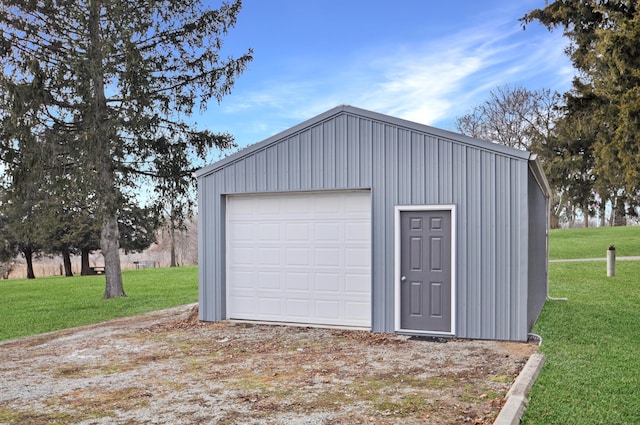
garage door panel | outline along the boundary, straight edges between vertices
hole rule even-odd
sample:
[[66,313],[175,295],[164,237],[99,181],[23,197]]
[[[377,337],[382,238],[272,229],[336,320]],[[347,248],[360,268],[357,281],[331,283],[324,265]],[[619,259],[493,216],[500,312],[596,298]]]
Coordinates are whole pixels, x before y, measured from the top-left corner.
[[310,287],[310,277],[309,273],[295,272],[287,272],[286,275],[286,286],[287,290],[297,290],[308,291]]
[[369,221],[354,221],[345,226],[345,242],[359,242],[366,241],[370,240],[371,236],[371,229]]
[[310,266],[309,252],[309,248],[299,247],[293,248],[285,248],[286,252],[286,259],[285,266]]
[[301,299],[287,299],[287,316],[291,317],[300,322],[306,322],[309,318],[311,309],[309,300],[303,298]]
[[240,242],[241,241],[253,241],[255,232],[255,227],[253,223],[240,222],[236,222],[231,224],[231,228],[227,230],[232,232],[235,236],[236,241]]
[[239,315],[248,315],[256,311],[256,305],[257,300],[253,294],[248,294],[244,296],[235,293],[233,297],[229,301],[229,309],[233,311]]
[[315,290],[319,292],[339,292],[341,287],[340,275],[336,273],[315,273]]
[[254,287],[256,278],[254,272],[248,271],[242,271],[244,270],[239,271],[231,270],[229,276],[229,280],[234,282],[234,288],[243,289],[243,288],[247,289],[251,289]]
[[340,320],[340,303],[336,300],[316,300],[315,304],[316,310],[316,315],[318,319],[323,320],[330,323],[335,323],[335,321]]
[[315,233],[314,241],[325,241],[336,242],[340,240],[340,236],[341,232],[340,223],[332,222],[317,222],[314,227]]
[[371,307],[370,244],[370,192],[324,192],[299,194],[245,195],[229,196],[227,200],[227,310],[229,318],[336,325],[370,326]]
[[310,210],[307,198],[301,197],[288,197],[286,198],[281,198],[280,204],[281,206],[281,215],[289,219],[304,218],[308,216]]
[[[267,266],[271,265],[275,266],[279,266],[281,262],[280,257],[281,251],[276,247],[263,247],[258,249],[258,264],[261,265]],[[244,258],[239,260],[242,261],[242,264],[247,264],[247,261],[251,258]]]
[[368,303],[356,302],[348,302],[344,304],[346,309],[345,314],[346,320],[352,323],[356,323],[360,326],[367,326],[370,325],[361,319],[368,314],[370,310],[370,306]]
[[315,266],[320,267],[340,267],[340,247],[327,247],[325,248],[315,248]]
[[258,226],[258,237],[259,241],[270,242],[280,242],[281,238],[281,223],[260,223]]
[[[239,208],[251,208],[251,211],[242,211],[242,215],[247,217],[251,216],[252,212],[257,212],[266,219],[270,218],[274,218],[278,219],[280,216],[280,212],[281,208],[279,199],[275,198],[267,198],[259,199],[255,198],[251,200],[251,204],[238,205]],[[253,220],[254,214],[251,220]],[[234,209],[234,213],[236,212]]]
[[333,202],[327,202],[327,200],[330,195],[324,194],[318,194],[309,200],[314,208],[314,213],[316,218],[320,218],[328,216],[335,217],[340,211],[340,205]]
[[263,296],[259,297],[258,308],[259,313],[264,316],[275,318],[279,318],[283,313],[282,306],[282,299],[279,297],[267,297]]
[[345,266],[348,267],[353,267],[370,268],[370,251],[365,248],[345,248],[344,252]]
[[349,274],[345,275],[345,291],[347,294],[352,293],[360,295],[361,294],[368,294],[370,291],[370,275],[362,273],[364,274]]
[[241,247],[235,247],[237,248],[232,248],[230,253],[234,259],[234,267],[243,266],[247,266],[256,263],[257,258],[254,254],[254,248],[249,247],[245,248]]
[[280,272],[267,272],[263,271],[259,273],[258,283],[260,289],[274,289],[279,290],[283,289],[281,284],[282,280]]
[[307,241],[310,236],[310,229],[309,231],[310,224],[306,223],[286,223],[286,240],[291,241]]

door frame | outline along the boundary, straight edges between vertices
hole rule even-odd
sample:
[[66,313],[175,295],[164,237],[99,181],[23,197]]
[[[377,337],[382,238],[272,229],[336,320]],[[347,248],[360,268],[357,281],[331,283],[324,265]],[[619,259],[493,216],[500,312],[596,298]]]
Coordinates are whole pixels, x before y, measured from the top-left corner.
[[[456,251],[456,208],[454,204],[442,204],[438,205],[398,205],[394,207],[394,316],[395,331],[398,333],[441,336],[454,336],[456,332],[456,259],[455,255]],[[449,211],[451,215],[451,323],[450,332],[436,331],[430,331],[407,329],[401,328],[401,256],[401,227],[400,216],[403,211]]]

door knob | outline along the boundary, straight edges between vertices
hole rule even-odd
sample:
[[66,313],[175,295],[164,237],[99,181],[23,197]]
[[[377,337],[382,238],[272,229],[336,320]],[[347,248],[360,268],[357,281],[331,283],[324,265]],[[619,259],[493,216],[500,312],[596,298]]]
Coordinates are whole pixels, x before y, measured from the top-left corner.
[[401,278],[401,282],[402,280],[403,282],[406,281],[406,276],[402,276]]

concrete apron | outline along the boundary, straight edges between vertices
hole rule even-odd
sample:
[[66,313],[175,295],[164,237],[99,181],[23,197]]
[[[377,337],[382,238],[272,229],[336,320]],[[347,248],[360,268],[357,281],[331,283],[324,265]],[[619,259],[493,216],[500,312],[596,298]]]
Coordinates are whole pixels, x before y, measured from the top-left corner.
[[534,353],[528,360],[523,369],[506,395],[506,402],[493,424],[496,425],[515,425],[519,424],[525,410],[528,401],[527,396],[537,377],[545,360],[545,356],[539,353]]

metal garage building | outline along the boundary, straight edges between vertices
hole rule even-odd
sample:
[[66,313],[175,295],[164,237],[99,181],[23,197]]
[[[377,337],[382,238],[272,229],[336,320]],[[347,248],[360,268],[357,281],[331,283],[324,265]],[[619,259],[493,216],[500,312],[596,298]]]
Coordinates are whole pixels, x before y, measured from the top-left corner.
[[200,319],[207,321],[231,319],[363,327],[373,331],[485,339],[524,340],[543,307],[547,292],[548,184],[533,154],[350,106],[339,106],[198,171],[199,207],[199,285]]

